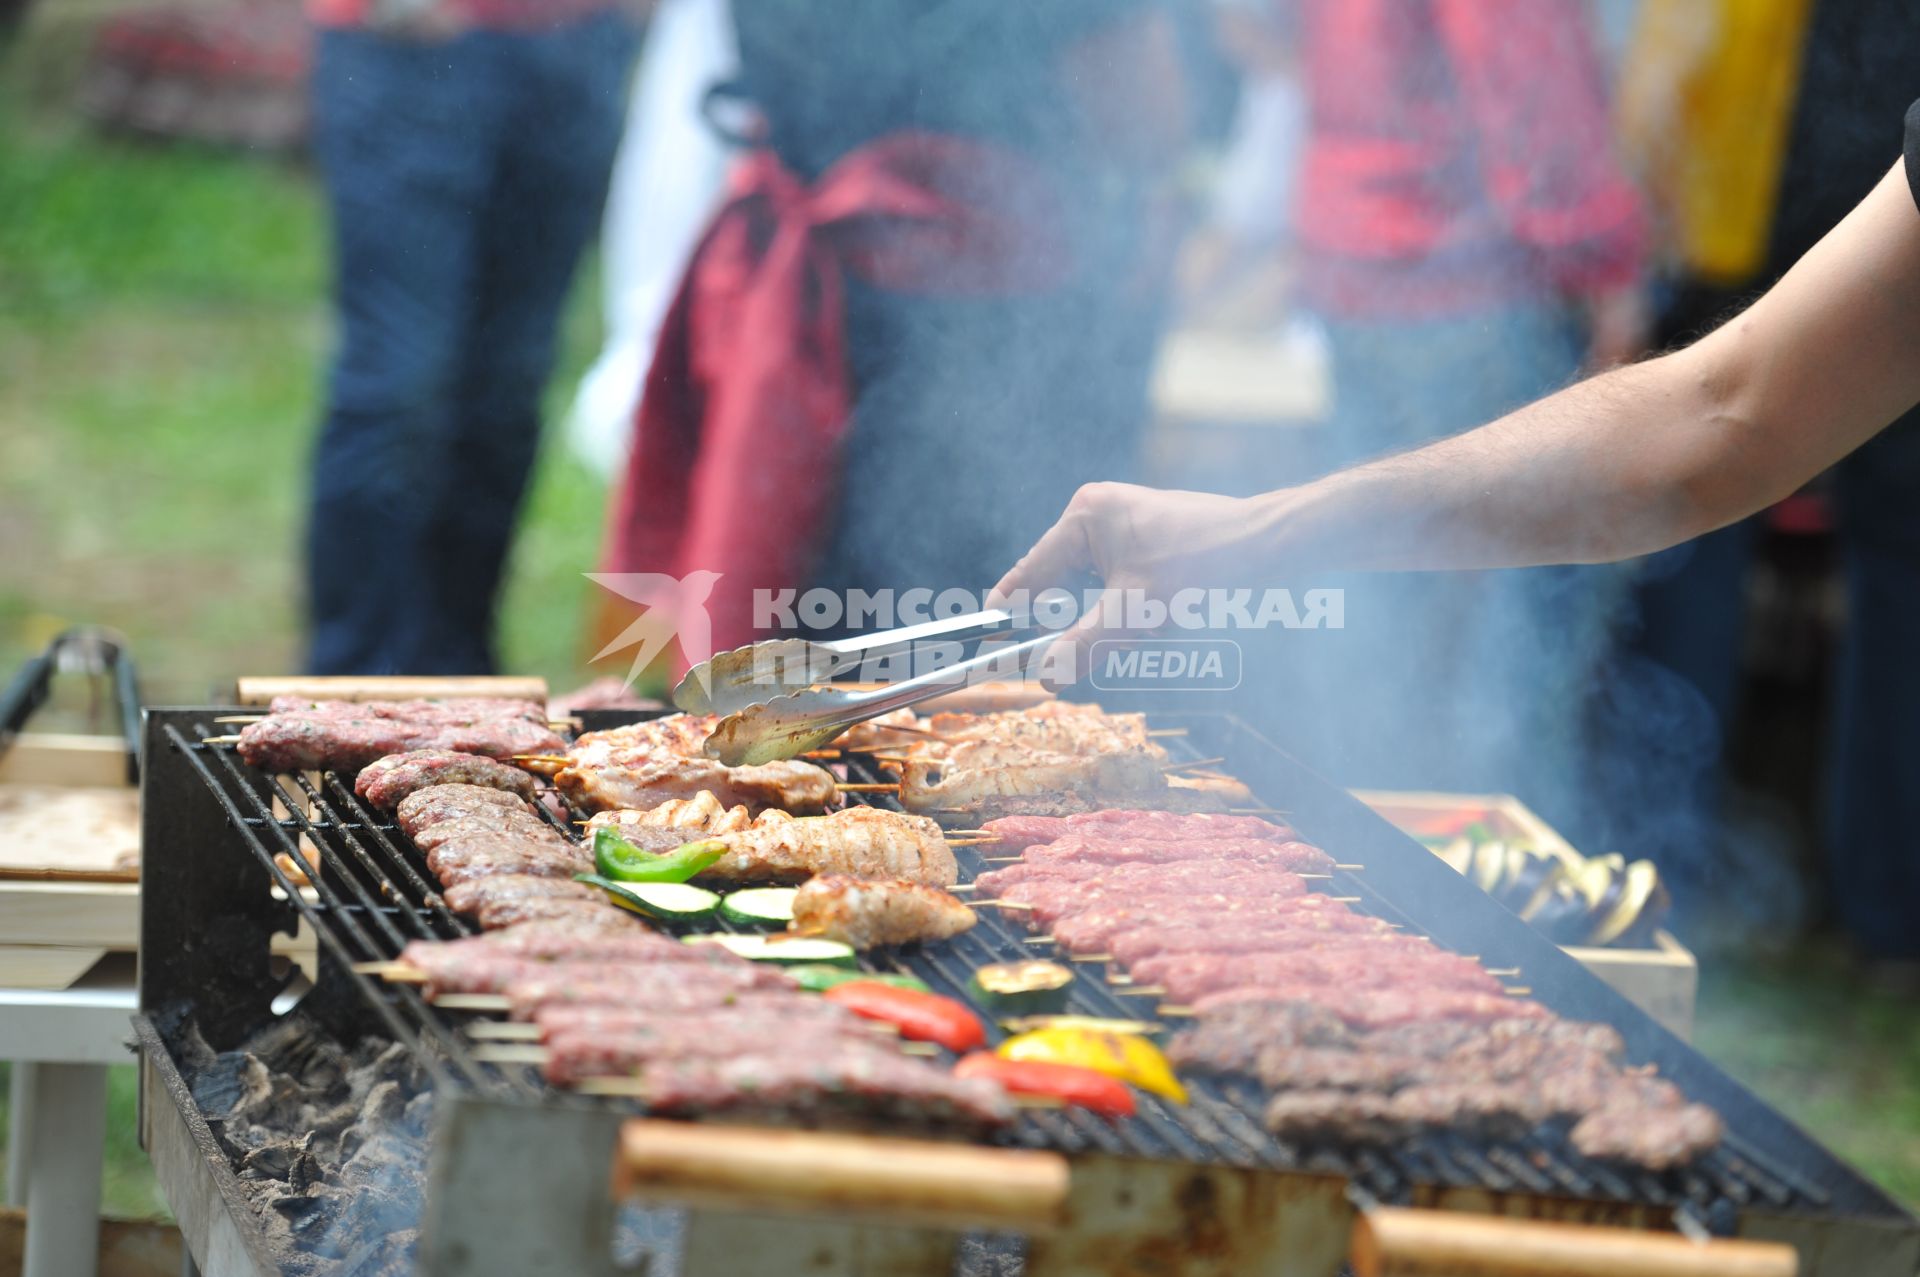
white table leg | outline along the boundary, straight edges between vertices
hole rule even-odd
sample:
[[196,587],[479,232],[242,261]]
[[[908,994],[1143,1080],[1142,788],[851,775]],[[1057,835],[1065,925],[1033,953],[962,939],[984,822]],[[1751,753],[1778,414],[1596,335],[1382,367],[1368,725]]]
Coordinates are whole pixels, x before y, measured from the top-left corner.
[[30,1061],[14,1061],[10,1076],[10,1097],[11,1131],[7,1153],[7,1182],[6,1205],[15,1208],[23,1207],[26,1203],[31,1167],[31,1137],[26,1115],[34,1111],[36,1100],[38,1064]]
[[107,1068],[102,1064],[41,1064],[35,1106],[24,1115],[34,1168],[27,1195],[27,1225],[23,1277],[96,1277],[101,1179],[106,1122]]

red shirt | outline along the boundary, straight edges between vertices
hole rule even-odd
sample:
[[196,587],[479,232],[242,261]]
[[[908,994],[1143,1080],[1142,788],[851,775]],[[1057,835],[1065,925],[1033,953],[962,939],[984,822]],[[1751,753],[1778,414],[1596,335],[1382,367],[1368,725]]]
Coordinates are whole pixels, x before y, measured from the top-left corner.
[[1598,292],[1632,283],[1644,262],[1646,230],[1639,196],[1614,159],[1604,88],[1582,0],[1298,0],[1310,115],[1296,215],[1304,288],[1310,301],[1332,316],[1432,317],[1482,306]]
[[[446,0],[447,5],[468,25],[483,28],[527,30],[554,27],[611,8],[615,0]],[[357,27],[366,25],[374,7],[373,0],[307,0],[307,14],[315,24],[326,27]]]

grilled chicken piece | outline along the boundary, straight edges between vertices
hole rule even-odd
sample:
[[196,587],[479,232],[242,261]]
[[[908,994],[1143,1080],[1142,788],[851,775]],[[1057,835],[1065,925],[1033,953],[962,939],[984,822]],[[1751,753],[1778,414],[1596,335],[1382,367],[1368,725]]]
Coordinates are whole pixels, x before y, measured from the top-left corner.
[[647,811],[601,812],[588,823],[588,838],[605,825],[636,832],[664,827],[685,829],[687,839],[716,838],[728,844],[729,852],[700,875],[703,880],[800,882],[823,873],[874,879],[890,879],[946,887],[958,881],[958,866],[937,824],[926,818],[869,807],[854,807],[815,817],[796,817],[780,811],[764,811],[750,819],[741,808],[723,809],[718,802],[694,801]]
[[858,949],[946,939],[970,929],[978,919],[966,904],[943,890],[911,882],[864,879],[829,873],[809,880],[799,888],[793,903],[793,928],[843,942]]
[[920,719],[909,707],[851,727],[836,743],[847,749],[930,759],[944,756],[962,742],[992,742],[1034,751],[1080,754],[1147,749],[1159,752],[1159,747],[1150,743],[1144,714],[1133,713],[1113,714],[1093,705],[1053,702],[1020,710],[983,714],[939,713]]
[[566,753],[569,763],[552,771],[555,785],[579,806],[590,811],[651,808],[669,800],[689,798],[707,790],[720,796],[727,805],[744,804],[755,810],[770,808],[802,813],[826,810],[836,796],[832,776],[817,766],[794,759],[757,766],[731,768],[704,756],[703,745],[718,718],[681,714],[584,735]]
[[478,755],[445,750],[416,750],[386,755],[363,768],[355,782],[355,793],[381,810],[391,810],[402,800],[418,790],[449,783],[477,785],[506,791],[530,802],[536,800],[537,788],[531,775],[517,767]]

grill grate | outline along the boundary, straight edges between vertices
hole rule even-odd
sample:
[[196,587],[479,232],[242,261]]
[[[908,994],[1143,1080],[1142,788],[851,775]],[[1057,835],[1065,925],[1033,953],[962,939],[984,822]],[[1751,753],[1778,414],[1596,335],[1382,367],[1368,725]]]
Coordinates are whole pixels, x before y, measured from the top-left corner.
[[[336,773],[266,777],[241,763],[231,748],[204,743],[214,732],[209,719],[192,718],[187,732],[168,722],[163,733],[213,793],[227,818],[316,937],[325,979],[347,978],[393,1036],[414,1051],[440,1085],[527,1103],[557,1096],[531,1067],[501,1065],[476,1058],[462,1029],[473,1017],[432,1006],[411,986],[390,984],[352,970],[354,963],[391,959],[410,940],[454,938],[474,930],[444,908],[420,854],[386,817],[369,810]],[[1410,1202],[1424,1189],[1452,1187],[1557,1195],[1670,1209],[1714,1231],[1730,1231],[1741,1206],[1758,1201],[1783,1210],[1826,1206],[1828,1194],[1731,1133],[1721,1148],[1685,1170],[1661,1174],[1611,1167],[1582,1158],[1557,1131],[1517,1141],[1493,1141],[1457,1134],[1437,1134],[1389,1148],[1293,1147],[1274,1140],[1260,1124],[1261,1096],[1249,1085],[1189,1078],[1192,1103],[1184,1109],[1143,1093],[1137,1117],[1114,1124],[1076,1111],[1030,1111],[1001,1139],[1006,1143],[1073,1153],[1092,1152],[1338,1174],[1380,1202]],[[869,968],[912,974],[939,992],[962,998],[973,968],[1042,952],[994,909],[983,909],[975,929],[941,946],[862,955]],[[1106,984],[1098,964],[1080,963],[1069,1010],[1090,1016],[1151,1019],[1154,1009]],[[1417,933],[1422,930],[1369,884],[1364,873],[1340,872],[1324,885],[1335,894],[1359,898],[1359,908]],[[888,780],[859,755],[847,759],[850,780]],[[984,869],[977,848],[955,848],[965,880]],[[284,856],[312,882],[314,898],[305,897],[277,858]],[[638,1111],[632,1100],[596,1100],[622,1112]],[[870,793],[860,798],[898,811],[898,802]],[[571,836],[575,832],[543,808],[546,818]],[[1000,1025],[988,1024],[994,1042],[1005,1037]]]

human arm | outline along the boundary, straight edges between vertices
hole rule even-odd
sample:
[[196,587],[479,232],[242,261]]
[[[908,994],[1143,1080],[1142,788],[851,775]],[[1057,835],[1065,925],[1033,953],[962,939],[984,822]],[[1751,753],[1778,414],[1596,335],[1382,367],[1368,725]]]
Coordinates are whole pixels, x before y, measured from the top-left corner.
[[1753,307],[1692,347],[1590,379],[1476,430],[1293,488],[1243,499],[1106,484],[1084,487],[1061,518],[996,588],[998,593],[1040,589],[1083,571],[1095,572],[1112,588],[1139,589],[1162,599],[1188,586],[1256,586],[1329,571],[1471,569],[1614,560],[1651,552],[1732,522],[1781,498],[1849,452],[1920,399],[1920,216],[1899,167]]

